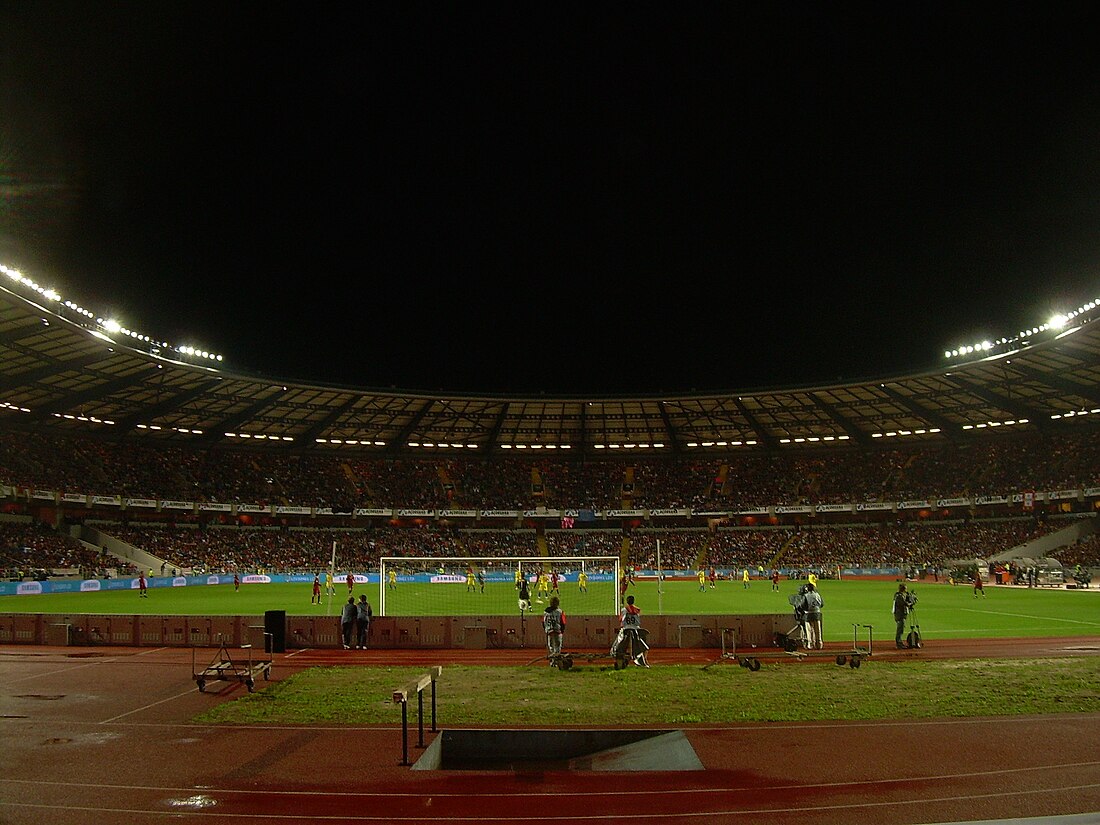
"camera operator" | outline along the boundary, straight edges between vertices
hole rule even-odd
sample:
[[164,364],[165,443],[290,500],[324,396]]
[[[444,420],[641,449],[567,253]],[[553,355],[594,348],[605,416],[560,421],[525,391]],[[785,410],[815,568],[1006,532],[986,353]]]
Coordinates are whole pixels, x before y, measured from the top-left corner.
[[898,590],[894,595],[892,608],[896,626],[895,642],[898,649],[905,649],[905,645],[902,640],[905,630],[906,620],[917,600],[915,595],[908,592],[905,583],[899,583]]
[[799,605],[804,613],[804,625],[806,629],[806,636],[805,643],[807,648],[814,649],[823,649],[822,628],[822,609],[824,604],[823,599],[818,592],[814,583],[809,582],[799,589],[803,594]]

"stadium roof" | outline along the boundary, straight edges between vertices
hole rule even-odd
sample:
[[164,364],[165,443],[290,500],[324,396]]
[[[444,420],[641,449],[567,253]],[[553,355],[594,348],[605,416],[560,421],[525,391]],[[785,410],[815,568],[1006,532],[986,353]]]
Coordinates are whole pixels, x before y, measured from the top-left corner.
[[991,429],[1039,431],[1082,416],[1100,421],[1100,324],[1091,323],[1100,306],[1078,314],[1059,329],[1045,330],[1002,351],[977,353],[973,360],[922,373],[850,383],[692,395],[572,397],[435,394],[291,382],[234,373],[170,347],[106,329],[83,313],[15,284],[0,288],[0,421],[8,428],[44,430],[205,447],[228,444],[290,450],[375,452],[380,455],[488,455],[506,451],[546,451],[577,458],[633,452],[641,457],[716,451],[766,451],[849,445],[940,443],[963,440]]

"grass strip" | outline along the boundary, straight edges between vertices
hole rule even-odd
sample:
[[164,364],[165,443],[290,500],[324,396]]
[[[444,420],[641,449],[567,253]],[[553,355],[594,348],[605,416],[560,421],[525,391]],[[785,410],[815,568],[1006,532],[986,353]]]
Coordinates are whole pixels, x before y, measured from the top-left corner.
[[[765,664],[755,673],[728,663],[704,671],[700,666],[672,665],[619,671],[582,665],[566,672],[546,667],[445,666],[437,691],[438,720],[447,727],[669,725],[747,722],[887,719],[957,717],[1100,712],[1100,657],[865,663],[859,670],[827,663],[801,664]],[[192,720],[198,723],[251,724],[397,724],[401,709],[391,701],[391,693],[427,671],[424,667],[339,667],[315,667],[213,708]],[[410,717],[415,720],[415,700],[410,701]],[[427,693],[424,713],[430,713]]]

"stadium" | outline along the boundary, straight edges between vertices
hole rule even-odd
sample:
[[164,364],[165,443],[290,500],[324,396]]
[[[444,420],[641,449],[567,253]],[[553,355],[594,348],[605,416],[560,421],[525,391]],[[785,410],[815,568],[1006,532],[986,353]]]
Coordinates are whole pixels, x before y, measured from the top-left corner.
[[[644,796],[652,819],[866,822],[943,822],[967,818],[977,801],[990,816],[1086,815],[1100,809],[1093,743],[1100,720],[1094,689],[1059,714],[1060,686],[1040,693],[1034,713],[998,707],[1023,701],[1013,693],[980,697],[988,712],[838,721],[771,715],[738,723],[717,716],[593,723],[632,695],[611,692],[574,722],[565,708],[551,708],[536,726],[496,712],[516,698],[489,699],[466,721],[448,690],[488,696],[488,685],[463,686],[461,668],[538,672],[537,690],[565,691],[563,680],[601,678],[600,691],[640,689],[644,679],[670,676],[685,693],[720,674],[705,702],[737,697],[751,679],[782,692],[790,678],[846,679],[855,706],[874,703],[862,689],[904,696],[905,667],[942,661],[1000,671],[1004,662],[1069,663],[1070,676],[1100,652],[1094,578],[1100,570],[1100,349],[1099,300],[1013,335],[946,352],[942,369],[844,384],[673,396],[535,397],[410,393],[269,380],[235,372],[216,356],[127,330],[4,266],[0,286],[0,488],[5,576],[0,631],[5,659],[6,822],[40,821],[43,814],[121,822],[168,813],[209,822],[290,818],[305,804],[316,821],[503,821],[521,804],[566,794],[581,800],[584,813],[561,809],[549,819],[573,822],[622,817],[624,797]],[[316,706],[317,724],[250,716],[241,701],[334,668],[385,707],[330,717]],[[516,611],[516,585],[551,573],[567,614],[571,668],[548,668],[541,605]],[[823,651],[781,643],[793,626],[788,597],[816,580],[826,600]],[[643,606],[651,668],[606,655],[626,592]],[[921,594],[924,646],[894,649],[888,603],[899,581]],[[376,606],[364,649],[341,638],[339,607],[354,592]],[[848,757],[807,772],[796,753],[776,753],[775,740],[808,737]],[[365,749],[357,782],[334,781],[348,734]],[[882,749],[899,725],[914,745],[892,774]],[[315,576],[323,597],[305,601]],[[433,729],[424,737],[428,695]]]
[[374,823],[381,825],[696,823],[703,825],[1096,825],[1100,819],[1100,248],[1100,115],[1094,7],[769,4],[631,7],[445,4],[172,4],[41,1],[0,5],[0,823],[7,825]]

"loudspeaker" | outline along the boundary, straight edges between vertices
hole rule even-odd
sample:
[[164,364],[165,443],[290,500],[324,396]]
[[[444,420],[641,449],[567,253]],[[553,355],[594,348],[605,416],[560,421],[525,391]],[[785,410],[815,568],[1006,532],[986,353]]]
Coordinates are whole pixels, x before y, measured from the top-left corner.
[[286,631],[287,623],[285,610],[270,610],[265,612],[265,634],[270,634],[270,636],[265,635],[265,653],[286,653]]

